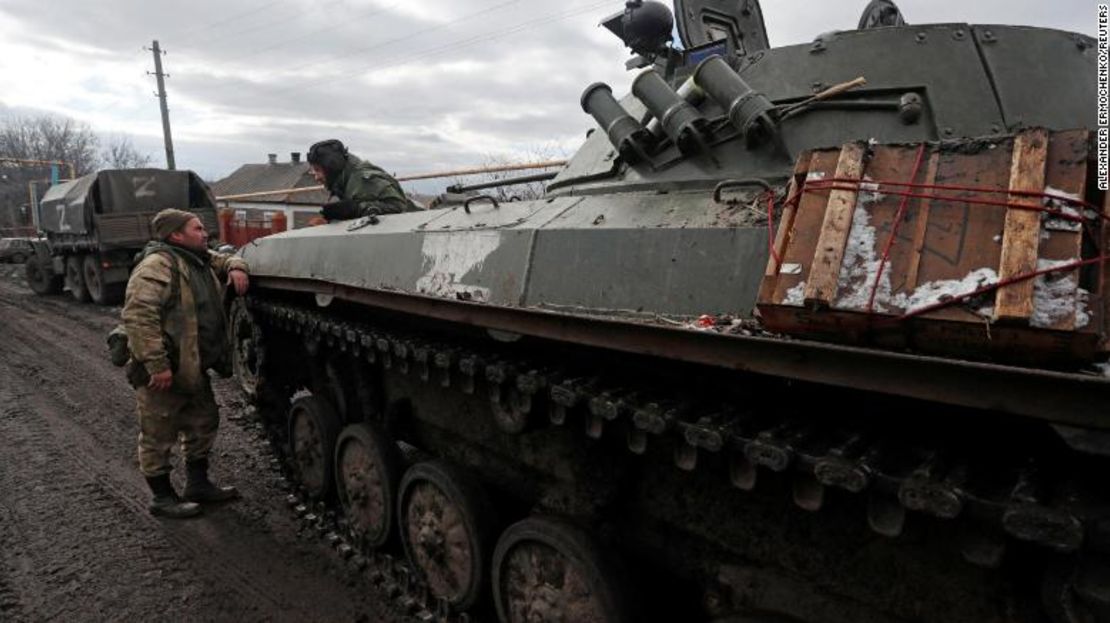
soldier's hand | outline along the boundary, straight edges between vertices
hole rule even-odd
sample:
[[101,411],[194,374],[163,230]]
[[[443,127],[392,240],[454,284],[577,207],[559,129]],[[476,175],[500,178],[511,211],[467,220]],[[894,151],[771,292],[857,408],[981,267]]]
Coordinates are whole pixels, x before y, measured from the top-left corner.
[[172,379],[173,375],[171,370],[168,369],[152,375],[148,384],[148,388],[158,391],[165,391],[169,389],[172,383]]
[[227,285],[232,286],[237,295],[242,296],[247,292],[249,285],[249,278],[246,272],[239,270],[230,270],[228,276]]
[[323,205],[321,212],[322,216],[329,221],[344,220],[352,219],[358,217],[358,203],[350,199],[345,199]]

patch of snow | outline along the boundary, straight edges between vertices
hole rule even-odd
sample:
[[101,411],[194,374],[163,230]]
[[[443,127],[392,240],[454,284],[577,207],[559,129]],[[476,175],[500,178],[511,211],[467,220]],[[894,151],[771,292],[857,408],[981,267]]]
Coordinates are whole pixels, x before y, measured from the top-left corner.
[[805,280],[793,287],[786,292],[782,301],[783,305],[795,306],[800,307],[804,305],[804,295],[806,284]]
[[867,176],[864,176],[859,186],[858,201],[862,201],[866,204],[877,202],[885,198],[884,194],[879,192],[880,185]]
[[[1044,197],[1043,202],[1044,207],[1055,210],[1061,214],[1071,217],[1083,217],[1083,212],[1078,205],[1068,200],[1080,200],[1080,195],[1060,190],[1047,185],[1043,192],[1050,197]],[[1045,228],[1060,231],[1080,231],[1082,227],[1081,222],[1060,218],[1046,212],[1042,214]]]
[[[877,239],[876,230],[870,223],[870,214],[861,195],[861,200],[857,202],[838,280],[837,298],[835,302],[835,308],[866,311],[871,291],[874,286],[881,262],[875,248]],[[876,292],[874,306],[874,311],[885,311],[885,303],[889,300],[891,293],[890,269],[888,265],[883,272]]]
[[[1091,321],[1087,306],[1089,294],[1086,290],[1077,287],[1073,271],[1043,274],[1034,279],[1034,309],[1030,324],[1036,327],[1052,327],[1070,316],[1075,315],[1075,328],[1083,328]],[[1043,260],[1038,260],[1037,270],[1044,270],[1071,263],[1071,260]]]
[[[967,294],[998,281],[998,276],[995,270],[988,267],[984,267],[971,272],[959,280],[939,280],[926,283],[919,286],[910,294],[900,293],[893,297],[891,304],[902,309],[908,313]],[[993,306],[983,306],[976,311],[981,314],[993,313]]]
[[993,241],[997,243],[1001,243],[1003,236],[1000,234],[993,236]]
[[807,175],[806,180],[808,181],[821,180],[825,178],[825,173],[821,171],[810,171]]

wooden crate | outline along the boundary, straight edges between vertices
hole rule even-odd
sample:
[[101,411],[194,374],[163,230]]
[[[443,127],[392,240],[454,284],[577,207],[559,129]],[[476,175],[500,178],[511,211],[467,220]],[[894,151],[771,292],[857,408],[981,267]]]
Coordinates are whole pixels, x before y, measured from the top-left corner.
[[[800,192],[800,200],[784,209],[757,302],[757,309],[768,330],[827,340],[1030,364],[1059,365],[1092,360],[1102,351],[1107,314],[1103,313],[1104,271],[1100,263],[1010,284],[971,299],[910,317],[905,315],[982,287],[1051,266],[1098,256],[1107,231],[1097,219],[1081,224],[1014,207],[971,204],[961,199],[979,199],[1035,206],[1044,205],[1047,199],[982,191],[1026,191],[1102,201],[1089,183],[1090,137],[1086,130],[1059,132],[1031,129],[1003,139],[939,143],[921,145],[869,145],[855,142],[836,149],[802,153],[796,164],[789,193]],[[902,203],[906,203],[869,313],[868,305],[880,261]],[[887,182],[974,188],[978,190],[931,190],[891,186]],[[900,190],[932,197],[902,198]],[[834,179],[860,180],[858,184],[831,184]],[[1049,202],[1073,211],[1074,203]]]

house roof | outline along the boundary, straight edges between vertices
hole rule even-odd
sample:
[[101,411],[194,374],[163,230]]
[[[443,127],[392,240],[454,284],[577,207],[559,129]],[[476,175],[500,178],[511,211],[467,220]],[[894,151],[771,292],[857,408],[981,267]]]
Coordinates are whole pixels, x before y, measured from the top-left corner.
[[[217,197],[267,191],[306,187],[317,185],[310,174],[308,162],[281,162],[270,164],[244,164],[227,177],[211,184],[212,191]],[[319,205],[327,201],[329,195],[325,190],[309,192],[276,194],[250,199],[254,203],[273,203],[303,205]]]

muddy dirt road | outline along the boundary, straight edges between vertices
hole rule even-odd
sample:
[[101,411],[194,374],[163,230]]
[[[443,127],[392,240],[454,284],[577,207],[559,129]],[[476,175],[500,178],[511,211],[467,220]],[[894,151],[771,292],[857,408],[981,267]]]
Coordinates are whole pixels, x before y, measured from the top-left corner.
[[119,309],[77,304],[66,296],[45,298],[32,295],[9,265],[0,265],[0,621],[82,620],[325,621],[397,621],[362,576],[351,571],[321,541],[302,534],[284,499],[235,389],[225,380],[216,389],[224,420],[213,458],[213,479],[238,485],[244,499],[206,512],[201,519],[175,522],[153,518],[145,510],[150,494],[137,470],[135,452],[137,429],[132,393],[121,373],[107,361],[104,335],[115,324]]

